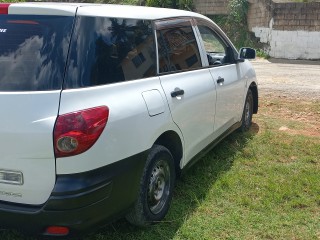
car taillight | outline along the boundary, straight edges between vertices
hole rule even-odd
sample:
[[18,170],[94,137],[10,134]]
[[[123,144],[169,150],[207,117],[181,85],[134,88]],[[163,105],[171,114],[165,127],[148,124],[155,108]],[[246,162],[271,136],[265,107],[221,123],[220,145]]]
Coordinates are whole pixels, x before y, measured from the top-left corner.
[[55,126],[54,131],[54,145],[55,155],[57,158],[62,157],[73,156],[84,152],[90,149],[100,136],[102,132],[106,125],[109,114],[109,108],[105,106],[101,106],[97,107],[74,112],[61,115],[58,116]]
[[0,3],[0,14],[8,14],[8,11],[10,4],[6,3]]
[[60,226],[50,226],[46,228],[45,235],[58,236],[64,236],[68,235],[70,231],[69,228]]

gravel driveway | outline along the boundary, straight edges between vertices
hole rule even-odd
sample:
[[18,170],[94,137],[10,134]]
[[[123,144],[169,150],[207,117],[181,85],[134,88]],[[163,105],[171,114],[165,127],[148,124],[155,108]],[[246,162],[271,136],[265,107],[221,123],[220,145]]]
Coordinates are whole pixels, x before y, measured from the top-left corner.
[[271,93],[281,95],[290,98],[305,98],[311,100],[320,100],[320,61],[309,61],[287,60],[283,60],[273,59],[269,60],[261,59],[257,59],[252,62],[256,72],[259,84],[259,95],[269,94]]

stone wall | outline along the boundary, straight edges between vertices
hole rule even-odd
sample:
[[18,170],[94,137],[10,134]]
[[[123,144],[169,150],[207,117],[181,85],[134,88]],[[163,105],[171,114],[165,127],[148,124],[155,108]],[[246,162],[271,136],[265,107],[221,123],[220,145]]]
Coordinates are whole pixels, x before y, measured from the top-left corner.
[[273,10],[273,18],[274,20],[273,29],[278,30],[297,31],[295,30],[310,31],[320,31],[320,2],[315,2],[313,3],[287,3],[283,4],[279,3],[274,3]]
[[[300,59],[320,59],[320,2],[311,2],[307,3],[299,2],[292,2],[276,0],[248,0],[249,4],[248,19],[248,29],[256,34],[254,35],[259,38],[261,43],[265,43],[265,49],[270,56],[277,58]],[[196,11],[205,15],[219,15],[228,14],[228,0],[224,1],[218,0],[194,0]]]
[[293,59],[320,59],[320,2],[306,3],[276,3],[272,1],[266,0],[259,1],[249,0],[250,4],[248,19],[248,23],[249,29],[255,33],[256,37],[260,38],[260,42],[265,43],[266,45],[266,50],[271,57]]
[[270,0],[251,1],[253,0],[249,1],[248,20],[247,18],[248,24],[248,28],[251,29],[254,27],[268,27],[269,25],[270,20],[272,17],[272,12],[273,2]]
[[194,0],[193,2],[195,7],[195,11],[202,14],[207,15],[221,15],[228,14],[228,0]]

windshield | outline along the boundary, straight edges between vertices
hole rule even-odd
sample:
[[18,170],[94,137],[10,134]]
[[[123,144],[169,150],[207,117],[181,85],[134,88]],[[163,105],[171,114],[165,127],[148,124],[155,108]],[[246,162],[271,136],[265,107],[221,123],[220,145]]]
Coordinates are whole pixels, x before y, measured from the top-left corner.
[[71,33],[73,21],[74,17],[58,16],[12,15],[0,15],[0,91],[41,91],[61,89]]

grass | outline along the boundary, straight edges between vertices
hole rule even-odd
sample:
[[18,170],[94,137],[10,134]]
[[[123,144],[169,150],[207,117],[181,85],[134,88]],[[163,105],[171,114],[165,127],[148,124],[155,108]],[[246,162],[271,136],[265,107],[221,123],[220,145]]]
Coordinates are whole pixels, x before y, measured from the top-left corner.
[[269,56],[263,49],[257,49],[256,52],[257,57],[264,58],[265,59],[269,59],[270,58],[270,54]]
[[[260,113],[253,118],[254,123],[250,132],[243,134],[236,132],[229,136],[192,168],[184,174],[177,183],[171,208],[166,218],[162,223],[143,229],[136,228],[130,225],[124,220],[117,221],[84,238],[85,240],[150,239],[174,239],[178,240],[191,239],[314,239],[320,239],[320,150],[319,101],[302,101],[291,103],[290,99],[284,100],[278,97],[265,96],[260,99]],[[11,231],[1,231],[0,240],[18,240],[26,238],[18,233]],[[291,116],[307,110],[313,114],[309,122]],[[280,126],[289,126],[286,131],[279,131]],[[319,134],[307,134],[313,131],[312,126]]]

